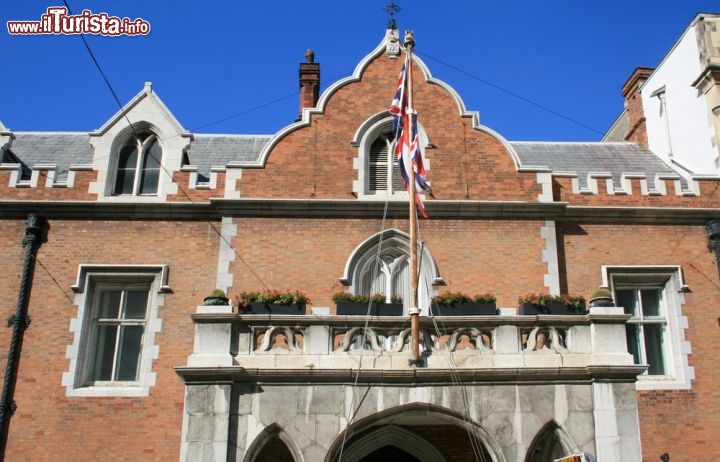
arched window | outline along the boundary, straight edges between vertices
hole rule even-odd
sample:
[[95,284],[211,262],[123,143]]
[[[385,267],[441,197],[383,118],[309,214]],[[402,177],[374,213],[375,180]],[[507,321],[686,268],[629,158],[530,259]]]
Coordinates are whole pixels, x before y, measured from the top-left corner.
[[[374,200],[407,200],[407,193],[401,173],[395,160],[394,151],[395,144],[391,138],[391,128],[392,122],[388,111],[382,111],[368,118],[358,128],[351,143],[357,147],[357,156],[353,162],[353,167],[357,172],[357,179],[353,183],[353,191],[358,198]],[[420,146],[424,148],[431,145],[422,125],[418,125],[418,131]],[[426,171],[430,171],[430,163],[426,156],[424,162]]]
[[368,191],[372,194],[394,194],[405,192],[405,188],[403,180],[397,164],[392,154],[394,145],[390,138],[390,131],[381,133],[370,145],[368,160]]
[[[372,236],[356,248],[349,258],[345,268],[345,273],[341,281],[348,286],[349,291],[354,294],[370,295],[378,293],[385,295],[387,302],[394,295],[402,296],[406,312],[410,305],[411,294],[410,281],[409,256],[409,237],[404,233],[395,229],[389,229]],[[433,284],[441,282],[436,265],[427,248],[418,253],[419,270],[418,287],[418,306],[423,314],[427,314],[430,300],[434,294]]]
[[157,195],[162,154],[162,149],[156,136],[149,132],[142,132],[130,138],[119,151],[113,195]]

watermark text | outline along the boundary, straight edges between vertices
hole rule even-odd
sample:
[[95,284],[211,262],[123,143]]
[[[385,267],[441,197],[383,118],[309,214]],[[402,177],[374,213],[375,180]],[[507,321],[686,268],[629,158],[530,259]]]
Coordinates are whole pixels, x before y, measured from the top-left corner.
[[84,10],[78,15],[68,15],[67,7],[47,7],[47,13],[42,15],[40,21],[7,21],[8,32],[12,35],[65,35],[86,34],[116,36],[126,35],[131,36],[149,34],[151,28],[149,23],[141,18],[133,19],[110,16],[106,13],[93,14],[90,10]]

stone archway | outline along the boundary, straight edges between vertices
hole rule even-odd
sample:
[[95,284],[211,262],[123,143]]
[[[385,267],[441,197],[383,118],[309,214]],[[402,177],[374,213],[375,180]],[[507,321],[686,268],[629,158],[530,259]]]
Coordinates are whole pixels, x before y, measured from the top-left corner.
[[478,460],[482,462],[506,462],[501,448],[489,433],[477,423],[454,411],[443,407],[418,402],[399,406],[376,413],[359,420],[349,427],[347,435],[339,434],[325,457],[326,462],[335,461],[341,458],[342,462],[362,462],[373,459],[368,456],[386,452],[400,455],[396,460],[421,461]]

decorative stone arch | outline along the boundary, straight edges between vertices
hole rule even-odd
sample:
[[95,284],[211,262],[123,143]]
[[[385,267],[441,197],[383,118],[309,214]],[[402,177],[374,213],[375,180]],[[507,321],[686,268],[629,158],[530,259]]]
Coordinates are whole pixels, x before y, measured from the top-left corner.
[[529,447],[525,458],[525,462],[536,462],[552,460],[552,452],[555,445],[563,452],[558,456],[563,456],[571,452],[579,452],[577,445],[572,440],[568,433],[556,421],[550,421],[544,425],[536,435]]
[[[391,445],[407,452],[422,461],[429,460],[445,460],[440,453],[437,458],[423,456],[419,456],[405,445],[403,439],[399,438],[392,439],[391,436],[400,436],[401,434],[389,428],[402,424],[402,419],[407,418],[415,422],[426,418],[428,424],[433,425],[441,424],[450,425],[469,431],[480,441],[490,458],[490,462],[507,462],[502,451],[502,447],[488,431],[468,416],[451,409],[434,404],[423,402],[412,402],[381,411],[359,420],[344,431],[339,433],[326,455],[325,462],[332,462],[338,459],[341,449],[343,453],[342,461],[356,461],[368,454],[384,446]],[[373,445],[365,439],[383,438],[384,444]],[[358,447],[357,458],[349,459],[354,453],[356,444]],[[347,445],[354,435],[364,435]],[[433,454],[437,454],[438,450],[433,446]],[[413,432],[407,431],[414,437],[418,437]],[[379,427],[375,431],[372,427]],[[409,435],[403,434],[402,438]]]
[[[351,293],[358,294],[362,292],[362,279],[365,269],[377,262],[378,255],[382,261],[393,259],[397,261],[405,257],[409,257],[410,241],[408,234],[394,228],[379,232],[368,238],[354,249],[347,261],[340,282],[347,286]],[[421,310],[421,314],[427,315],[430,301],[435,292],[433,285],[442,283],[437,266],[429,250],[418,245],[418,262],[420,266],[420,271],[418,297],[418,306]],[[405,297],[405,311],[407,311],[409,300]]]
[[263,429],[246,451],[242,462],[253,462],[258,456],[264,447],[275,437],[279,438],[291,454],[295,462],[304,462],[303,456],[297,445],[290,435],[278,424],[274,422]]

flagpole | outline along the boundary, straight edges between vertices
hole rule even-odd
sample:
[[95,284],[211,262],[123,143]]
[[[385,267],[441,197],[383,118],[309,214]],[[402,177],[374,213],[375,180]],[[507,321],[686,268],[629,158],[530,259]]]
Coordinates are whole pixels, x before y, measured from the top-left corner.
[[[409,171],[409,205],[410,257],[409,261],[411,292],[411,303],[408,311],[411,317],[411,356],[409,363],[412,367],[421,365],[419,346],[419,326],[418,289],[417,252],[417,219],[415,199],[416,193],[415,166],[411,160]],[[406,31],[405,38],[405,44],[407,56],[408,108],[408,118],[415,117],[412,95],[412,54],[415,43],[412,31]],[[403,136],[408,136],[407,146],[409,147],[414,136],[412,132],[415,126],[414,119],[410,119],[409,130],[404,130]]]

